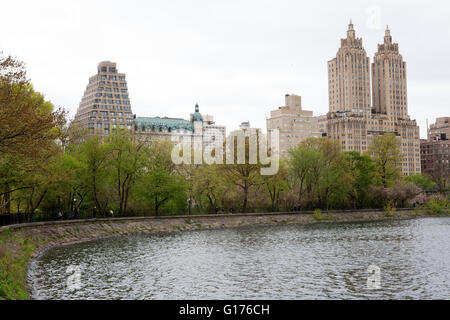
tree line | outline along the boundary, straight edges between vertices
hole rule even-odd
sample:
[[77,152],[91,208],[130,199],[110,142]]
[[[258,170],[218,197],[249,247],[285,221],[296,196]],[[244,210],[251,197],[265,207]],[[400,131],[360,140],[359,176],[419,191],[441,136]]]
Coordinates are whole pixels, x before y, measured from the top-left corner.
[[325,138],[313,138],[305,140],[289,152],[289,159],[281,159],[279,170],[275,175],[265,176],[260,174],[261,164],[205,165],[176,165],[171,161],[172,143],[164,141],[143,143],[127,130],[116,129],[106,137],[91,136],[83,129],[67,122],[67,112],[61,108],[56,108],[39,93],[35,91],[26,76],[24,65],[11,57],[0,57],[0,213],[24,212],[28,214],[28,219],[54,217],[58,211],[68,216],[90,217],[94,209],[100,216],[113,214],[117,216],[174,214],[200,214],[226,212],[267,212],[300,210],[381,208],[388,205],[405,206],[426,201],[425,191],[433,191],[437,184],[428,176],[420,174],[404,178],[401,172],[402,155],[398,139],[392,133],[375,137],[366,154],[355,152],[342,152],[339,142]]

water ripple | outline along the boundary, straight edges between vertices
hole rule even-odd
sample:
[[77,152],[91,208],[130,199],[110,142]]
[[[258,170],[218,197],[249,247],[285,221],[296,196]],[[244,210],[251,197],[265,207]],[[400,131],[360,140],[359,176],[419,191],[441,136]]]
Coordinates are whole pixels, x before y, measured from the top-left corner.
[[[166,234],[141,235],[98,240],[49,250],[33,263],[29,273],[32,284],[32,296],[36,299],[450,299],[450,218],[430,218],[405,221],[313,225],[307,226],[293,225],[186,232]],[[367,269],[370,264],[381,267],[381,288],[373,291],[367,288]],[[72,290],[67,289],[68,266],[79,266],[81,271],[80,288]]]

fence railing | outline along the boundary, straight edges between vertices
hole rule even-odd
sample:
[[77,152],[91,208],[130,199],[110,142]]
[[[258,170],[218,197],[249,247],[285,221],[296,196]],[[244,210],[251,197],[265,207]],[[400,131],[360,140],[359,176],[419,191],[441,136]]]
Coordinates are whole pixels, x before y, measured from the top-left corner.
[[28,222],[27,219],[27,214],[23,213],[17,213],[13,214],[0,214],[0,226],[10,225],[15,224],[19,224]]

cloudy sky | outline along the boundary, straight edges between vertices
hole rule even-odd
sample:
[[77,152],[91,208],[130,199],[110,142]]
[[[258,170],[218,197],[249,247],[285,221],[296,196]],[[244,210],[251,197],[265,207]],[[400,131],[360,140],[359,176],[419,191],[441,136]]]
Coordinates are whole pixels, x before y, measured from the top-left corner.
[[449,19],[450,4],[446,1],[264,1],[227,0],[191,1],[96,1],[48,1],[0,0],[0,50],[26,62],[29,77],[36,88],[56,105],[65,107],[74,115],[90,76],[95,74],[98,62],[106,60],[117,62],[119,71],[127,74],[133,112],[139,116],[163,116],[188,118],[197,101],[202,113],[214,115],[216,122],[227,125],[228,130],[236,128],[243,121],[250,120],[252,126],[265,128],[265,120],[271,110],[284,104],[285,93],[294,93],[302,96],[304,108],[313,111],[316,116],[328,112],[327,75],[327,61],[334,57],[351,18],[369,56],[373,57],[377,44],[383,41],[384,31],[387,24],[407,63],[409,104],[409,114],[420,122],[422,138],[425,134],[426,117],[431,121],[440,116],[450,116],[450,26]]

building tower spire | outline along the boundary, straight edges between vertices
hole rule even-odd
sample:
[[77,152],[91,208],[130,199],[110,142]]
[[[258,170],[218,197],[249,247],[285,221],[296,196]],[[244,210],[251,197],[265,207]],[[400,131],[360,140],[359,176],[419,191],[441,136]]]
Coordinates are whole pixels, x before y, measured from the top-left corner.
[[347,33],[347,37],[350,38],[354,39],[355,37],[355,33],[354,26],[351,19],[350,18],[350,22],[349,24]]
[[384,43],[387,44],[392,44],[392,35],[391,37],[389,26],[387,25],[385,32]]

